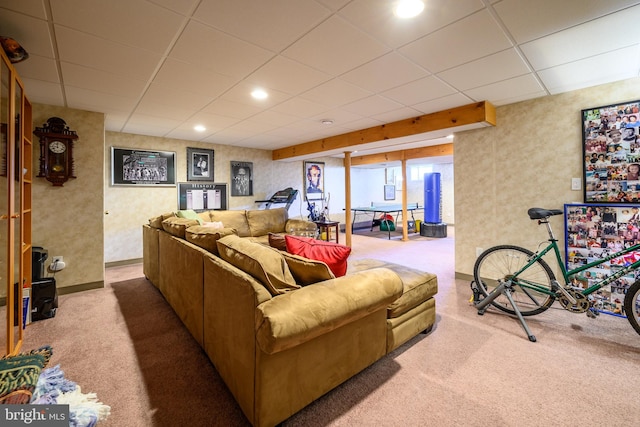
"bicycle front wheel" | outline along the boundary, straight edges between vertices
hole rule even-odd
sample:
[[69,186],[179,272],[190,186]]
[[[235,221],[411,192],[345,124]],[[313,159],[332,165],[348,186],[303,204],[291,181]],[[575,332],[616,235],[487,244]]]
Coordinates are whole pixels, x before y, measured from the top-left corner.
[[[549,308],[555,300],[552,289],[552,282],[556,279],[549,265],[544,260],[539,259],[515,277],[514,275],[528,264],[534,253],[524,248],[508,245],[501,245],[489,249],[482,253],[476,261],[474,268],[474,278],[479,290],[486,298],[502,281],[511,280],[513,284],[512,297],[522,315],[527,316],[539,314]],[[491,303],[494,307],[511,314],[516,314],[509,301],[504,295],[500,295]],[[535,290],[535,286],[541,290]]]
[[624,301],[624,309],[628,320],[637,333],[640,334],[640,281],[636,281],[627,291]]

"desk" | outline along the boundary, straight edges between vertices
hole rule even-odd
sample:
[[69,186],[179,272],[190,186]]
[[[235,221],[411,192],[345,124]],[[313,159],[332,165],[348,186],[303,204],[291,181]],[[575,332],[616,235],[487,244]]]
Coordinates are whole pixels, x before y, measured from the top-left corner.
[[[396,214],[396,224],[397,224],[399,215],[403,212],[402,205],[398,204],[390,204],[375,206],[351,208],[354,214],[351,226],[353,231],[353,225],[356,221],[355,220],[358,213],[369,213],[373,215],[372,218],[371,227],[370,231],[372,231],[376,222],[376,218],[377,214]],[[421,209],[416,202],[415,204],[407,204],[407,211],[411,214],[411,218],[415,221],[413,211]],[[390,240],[391,229],[387,223],[388,237]],[[383,219],[377,219],[381,222],[387,222],[387,218]]]
[[321,238],[323,231],[326,232],[326,236],[325,241],[330,241],[330,232],[331,228],[335,228],[335,239],[336,243],[339,243],[339,221],[314,221],[317,226],[318,226],[319,230],[319,238]]

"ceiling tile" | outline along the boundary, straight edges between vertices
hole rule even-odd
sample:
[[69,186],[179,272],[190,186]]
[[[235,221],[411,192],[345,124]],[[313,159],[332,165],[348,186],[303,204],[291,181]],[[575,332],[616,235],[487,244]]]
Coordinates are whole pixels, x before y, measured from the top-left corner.
[[290,94],[297,94],[317,86],[331,78],[330,76],[326,74],[282,56],[277,56],[261,67],[247,78],[247,81],[255,83],[263,87],[273,89]]
[[[46,19],[46,14],[43,1],[41,0],[2,0],[0,3],[0,9],[4,9],[13,11],[32,16],[38,18],[42,19]],[[7,28],[3,28],[3,33],[3,34],[8,35],[8,34],[4,32]],[[2,11],[2,15],[6,13],[5,11]]]
[[332,107],[336,107],[370,96],[372,93],[340,79],[334,79],[300,95],[303,98]]
[[510,99],[531,99],[537,97],[542,96],[546,93],[543,88],[532,74],[526,75],[506,80],[485,86],[466,91],[466,94],[471,97],[476,101],[481,101],[485,100],[490,102],[497,106],[510,103]]
[[170,57],[177,59],[212,70],[218,73],[240,79],[245,77],[267,62],[274,54],[266,50],[199,23],[191,21],[187,26],[171,51]]
[[500,19],[518,43],[524,43],[574,26],[582,23],[637,4],[637,0],[565,0],[561,1],[553,0],[504,0],[497,3],[494,7]]
[[268,94],[268,98],[264,99],[256,99],[252,98],[251,93],[254,90],[261,87],[248,82],[243,82],[232,88],[220,97],[224,99],[236,102],[243,103],[254,106],[262,110],[267,109],[284,101],[292,97],[288,94],[271,89],[267,90]]
[[51,58],[47,58],[35,55],[30,55],[27,66],[26,67],[27,61],[14,64],[15,67],[22,79],[27,78],[41,80],[53,83],[60,83],[57,66],[55,60]]
[[419,79],[428,75],[429,73],[414,63],[403,57],[396,52],[392,52],[355,69],[341,76],[341,79],[371,91],[382,91],[408,83]]
[[137,99],[132,97],[120,96],[112,94],[100,93],[89,89],[66,86],[65,92],[67,103],[78,109],[84,109],[90,111],[98,111],[103,109],[107,111],[129,111],[135,106]]
[[191,110],[195,113],[211,102],[212,98],[203,94],[198,94],[169,88],[163,85],[154,82],[149,87],[143,97],[141,104],[151,103],[152,104],[160,104],[174,107],[180,110]]
[[475,101],[462,93],[457,93],[424,102],[414,104],[411,107],[425,114],[427,114],[442,111],[460,106],[469,104]]
[[264,109],[257,106],[247,104],[224,99],[217,99],[204,108],[203,112],[239,119],[244,119],[256,114]]
[[196,7],[200,2],[202,0],[148,0],[151,2],[184,15],[187,15],[194,11]]
[[328,110],[330,108],[325,105],[321,104],[298,97],[282,102],[271,109],[275,111],[300,117],[306,117],[316,115]]
[[436,73],[506,49],[512,46],[510,41],[488,11],[483,10],[405,46],[399,50],[408,57],[432,72]]
[[122,131],[128,133],[138,134],[163,137],[174,128],[180,124],[180,120],[172,120],[136,113],[128,120]]
[[451,0],[433,0],[425,1],[425,10],[415,18],[409,19],[399,19],[394,15],[393,8],[395,2],[387,0],[353,0],[347,6],[340,10],[339,14],[352,23],[391,47],[397,48],[414,40],[424,36],[476,12],[484,7],[482,0],[455,0],[455,7],[450,7]]
[[188,122],[188,126],[191,127],[197,124],[204,125],[207,129],[206,133],[213,133],[234,125],[241,121],[240,119],[204,112],[198,112],[189,118]]
[[405,119],[411,117],[415,117],[423,115],[422,112],[412,108],[404,107],[399,109],[386,112],[381,114],[373,115],[370,117],[382,123],[389,123]]
[[65,105],[61,85],[40,80],[35,80],[27,78],[22,78],[25,87],[25,91],[31,102],[59,106]]
[[[254,0],[217,0],[202,2],[195,13],[194,18],[233,36],[270,50],[274,52],[279,52],[294,42],[307,32],[309,28],[317,25],[329,16],[330,11],[313,0],[269,0],[267,8]],[[242,21],[242,25],[237,24]]]
[[[590,22],[544,37],[521,46],[523,52],[535,70],[539,70],[562,64],[640,43],[640,32],[631,31],[622,36],[607,37],[611,30],[625,28],[629,22],[638,22],[640,18],[640,5],[621,12],[612,14],[595,21]],[[575,43],[578,39],[581,43]]]
[[2,28],[2,36],[10,37],[18,41],[23,48],[31,55],[37,55],[49,58],[54,58],[53,42],[49,34],[49,28],[46,21],[0,8],[0,28]]
[[440,98],[450,94],[455,93],[455,89],[450,86],[435,76],[430,76],[384,92],[383,91],[382,95],[405,105],[412,105],[432,99]]
[[638,76],[640,68],[640,45],[626,48],[551,68],[543,70],[538,73],[543,83],[550,93],[554,94],[612,82]]
[[522,75],[531,72],[526,62],[523,60],[515,49],[508,49],[488,56],[442,72],[437,75],[447,83],[459,90],[465,90],[481,86]]
[[402,107],[402,105],[396,102],[378,95],[359,100],[341,107],[342,109],[361,115],[367,116],[376,115],[395,110]]
[[342,8],[348,3],[353,0],[317,0],[319,4],[320,3],[324,5],[333,11],[336,11]]
[[167,58],[155,77],[153,82],[167,88],[205,95],[211,97],[217,97],[235,85],[239,81],[228,76],[222,75],[200,67],[170,58]]
[[[119,44],[87,34],[75,31],[64,27],[56,26],[56,32],[61,60],[105,71],[110,73],[123,75],[138,79],[149,79],[156,67],[160,57],[146,50],[126,46]],[[135,66],[123,66],[123,64],[135,64]]]
[[119,43],[144,49],[160,54],[166,53],[167,45],[175,38],[178,31],[184,23],[184,17],[166,9],[143,0],[110,0],[106,2],[102,0],[57,0],[51,2],[53,17],[57,24]]
[[333,16],[312,30],[302,38],[284,51],[283,55],[334,76],[339,75],[386,53],[389,49],[365,33],[359,30],[337,16]]
[[147,83],[143,80],[138,80],[123,76],[109,73],[102,71],[66,62],[61,64],[62,71],[65,79],[65,84],[75,87],[90,90],[98,88],[100,93],[104,93],[112,95],[121,96],[134,99],[138,99],[142,94]]

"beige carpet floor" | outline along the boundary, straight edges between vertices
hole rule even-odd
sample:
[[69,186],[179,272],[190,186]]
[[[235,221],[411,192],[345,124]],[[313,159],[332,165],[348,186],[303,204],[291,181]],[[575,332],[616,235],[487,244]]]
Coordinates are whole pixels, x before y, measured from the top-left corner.
[[[640,400],[637,396],[640,372],[640,338],[625,320],[604,315],[594,320],[555,308],[527,320],[539,342],[529,343],[518,321],[493,309],[480,317],[468,301],[471,294],[468,282],[454,279],[454,228],[450,228],[446,239],[433,239],[412,235],[407,243],[398,239],[375,238],[354,234],[352,258],[380,258],[438,274],[437,325],[429,335],[420,335],[285,421],[284,426],[557,426],[592,425],[640,426]],[[83,392],[93,392],[113,410],[104,426],[244,426],[248,423],[211,364],[162,298],[158,291],[143,278],[140,264],[107,269],[105,289],[61,296],[57,317],[28,325],[24,350],[50,343],[54,350],[52,365],[59,364],[70,379],[81,384]]]

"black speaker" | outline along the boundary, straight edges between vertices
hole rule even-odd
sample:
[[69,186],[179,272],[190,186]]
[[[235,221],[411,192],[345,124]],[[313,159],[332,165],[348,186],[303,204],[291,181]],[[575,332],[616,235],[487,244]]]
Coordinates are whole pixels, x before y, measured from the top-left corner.
[[31,317],[32,321],[47,319],[55,316],[58,306],[58,299],[55,278],[45,278],[32,282],[31,297]]

